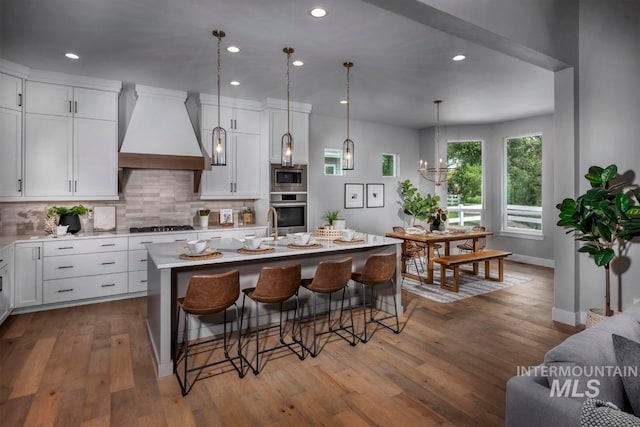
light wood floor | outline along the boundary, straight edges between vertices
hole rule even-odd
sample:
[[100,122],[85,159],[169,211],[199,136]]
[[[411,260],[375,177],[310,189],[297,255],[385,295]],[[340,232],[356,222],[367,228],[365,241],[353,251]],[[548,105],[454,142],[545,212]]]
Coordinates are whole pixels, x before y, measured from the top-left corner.
[[405,316],[401,319],[402,333],[397,335],[378,328],[370,342],[353,347],[336,337],[324,336],[325,345],[318,357],[300,361],[293,354],[281,351],[268,358],[258,377],[250,373],[242,380],[229,368],[212,372],[208,378],[197,381],[187,398],[182,398],[175,376],[156,380],[152,363],[152,353],[145,326],[146,298],[141,298],[12,316],[0,328],[0,426],[189,426],[283,426],[296,425],[363,426],[419,426],[438,425],[499,426],[504,424],[505,382],[516,373],[516,366],[539,364],[547,350],[578,330],[551,322],[552,290],[552,270],[507,262],[505,272],[529,277],[531,281],[502,290],[450,304],[441,304],[403,293]]

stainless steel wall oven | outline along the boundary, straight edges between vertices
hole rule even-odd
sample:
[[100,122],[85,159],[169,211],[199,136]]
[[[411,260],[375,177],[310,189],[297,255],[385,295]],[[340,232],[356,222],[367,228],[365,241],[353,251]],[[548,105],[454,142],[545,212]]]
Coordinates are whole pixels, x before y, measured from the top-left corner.
[[290,193],[288,194],[271,194],[270,201],[271,206],[275,208],[278,218],[277,223],[279,235],[285,235],[289,233],[302,232],[307,231],[307,193]]

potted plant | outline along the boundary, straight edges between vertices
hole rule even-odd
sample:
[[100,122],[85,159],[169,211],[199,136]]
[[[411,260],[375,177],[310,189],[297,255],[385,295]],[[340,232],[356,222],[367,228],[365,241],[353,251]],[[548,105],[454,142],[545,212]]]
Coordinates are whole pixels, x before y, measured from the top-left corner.
[[340,210],[331,210],[326,212],[325,213],[323,217],[323,218],[332,229],[334,221],[338,219],[339,211]]
[[243,214],[243,222],[245,225],[254,223],[254,212],[252,208],[248,207],[243,207],[242,216]]
[[[436,205],[436,206],[431,208],[427,216],[427,221],[430,225],[430,230],[444,230],[446,221],[448,217],[448,213],[447,210]],[[439,200],[439,196],[438,195],[432,197]]]
[[[403,212],[407,215],[412,216],[412,227],[415,223],[415,219],[424,221],[428,218],[435,220],[438,219],[438,228],[440,225],[440,220],[443,216],[446,222],[446,211],[438,207],[438,203],[441,198],[437,195],[433,195],[427,194],[423,197],[419,192],[417,188],[413,186],[408,179],[401,182],[401,192],[403,199]],[[429,223],[433,223],[430,219]]]
[[205,208],[201,208],[198,210],[199,222],[200,227],[208,227],[209,221],[209,219],[210,209]]
[[81,230],[81,225],[79,216],[92,212],[92,209],[84,207],[83,205],[77,205],[70,208],[54,206],[48,209],[47,214],[50,218],[55,216],[59,216],[58,225],[67,225],[68,227],[67,232],[74,234]]
[[[555,207],[560,211],[557,225],[569,229],[567,233],[574,232],[576,240],[585,242],[577,251],[592,255],[596,265],[605,268],[605,305],[604,316],[611,316],[613,312],[610,306],[610,264],[616,256],[614,249],[616,243],[622,244],[640,235],[640,206],[632,204],[632,200],[624,191],[625,187],[629,188],[629,183],[617,178],[618,170],[616,165],[612,164],[604,168],[597,166],[591,166],[585,176],[591,186],[589,190],[575,199],[567,198]],[[630,190],[638,204],[640,204],[640,194],[636,189]],[[599,309],[595,309],[596,316]]]

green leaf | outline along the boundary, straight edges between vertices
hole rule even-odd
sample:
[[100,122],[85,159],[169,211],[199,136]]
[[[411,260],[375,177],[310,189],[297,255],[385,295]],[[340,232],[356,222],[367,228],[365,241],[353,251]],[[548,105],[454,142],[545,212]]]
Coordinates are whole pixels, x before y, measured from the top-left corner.
[[612,261],[615,256],[615,252],[611,249],[610,248],[606,248],[597,252],[594,256],[594,260],[597,266],[604,266],[608,264]]
[[598,223],[597,227],[600,235],[603,240],[608,242],[611,241],[612,237],[612,231],[610,227],[605,223]]
[[578,252],[583,253],[587,253],[593,255],[595,255],[599,250],[597,247],[589,245],[584,245],[578,249]]
[[605,199],[608,194],[607,190],[600,188],[593,188],[589,190],[584,195],[584,205],[592,205],[601,201]]
[[622,212],[626,212],[629,208],[630,204],[630,200],[628,196],[626,194],[622,193],[618,193],[616,196],[615,203],[617,209]]
[[617,176],[618,172],[617,166],[614,164],[607,166],[602,172],[601,176],[601,180],[606,184],[608,182],[612,180]]
[[640,219],[640,206],[631,206],[624,212],[627,217],[629,218],[636,219]]
[[591,183],[592,187],[598,186],[602,184],[602,179],[601,177],[603,169],[601,167],[595,166],[591,166],[588,171],[588,172],[585,176],[586,179]]

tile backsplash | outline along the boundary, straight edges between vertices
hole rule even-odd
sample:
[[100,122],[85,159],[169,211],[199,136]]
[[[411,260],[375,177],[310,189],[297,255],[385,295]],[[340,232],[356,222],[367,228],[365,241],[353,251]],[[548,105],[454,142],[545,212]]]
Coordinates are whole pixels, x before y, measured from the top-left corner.
[[[40,235],[44,233],[44,223],[48,208],[52,206],[71,206],[81,204],[87,207],[104,206],[116,206],[116,226],[118,230],[127,230],[131,227],[158,225],[198,225],[197,210],[203,207],[211,209],[210,225],[217,224],[218,219],[214,212],[222,208],[231,208],[236,212],[241,211],[244,206],[253,208],[253,200],[242,200],[202,201],[197,194],[193,194],[193,173],[189,171],[157,170],[138,170],[130,170],[125,188],[118,201],[85,201],[79,200],[71,202],[12,202],[0,203],[0,236],[21,235]],[[89,231],[93,229],[92,216],[82,216],[82,230]]]

